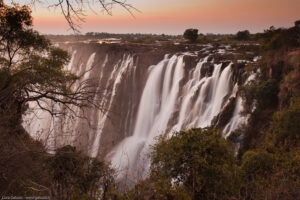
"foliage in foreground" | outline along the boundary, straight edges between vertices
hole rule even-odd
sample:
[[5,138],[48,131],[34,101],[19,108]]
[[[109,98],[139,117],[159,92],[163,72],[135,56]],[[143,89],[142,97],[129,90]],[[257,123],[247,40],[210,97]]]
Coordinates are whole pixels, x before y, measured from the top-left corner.
[[69,56],[67,52],[51,45],[50,41],[32,29],[32,18],[30,9],[26,6],[21,6],[17,4],[7,5],[0,0],[0,194],[10,196],[39,195],[53,196],[57,199],[77,199],[96,198],[99,189],[101,195],[106,198],[111,180],[109,168],[101,162],[83,156],[70,147],[65,147],[58,152],[48,166],[47,161],[50,156],[40,142],[32,139],[22,126],[22,116],[28,109],[28,103],[35,103],[37,107],[55,116],[65,114],[65,110],[60,110],[50,106],[52,102],[56,105],[65,105],[67,109],[73,106],[83,107],[88,106],[92,97],[91,87],[85,82],[77,88],[72,87],[75,81],[80,78],[63,69],[69,61]]
[[[169,139],[162,137],[158,137],[158,143],[153,147],[151,171],[149,178],[140,182],[130,191],[126,194],[125,199],[189,199],[193,200],[202,199],[286,199],[296,199],[300,197],[299,189],[300,187],[300,165],[299,149],[295,152],[289,152],[273,147],[273,153],[269,148],[263,149],[249,150],[242,156],[241,160],[236,159],[232,151],[231,145],[224,139],[221,138],[217,131],[210,129],[192,129],[192,130],[177,132]],[[275,145],[275,142],[268,145]]]
[[97,160],[97,159],[84,156],[81,152],[77,151],[75,147],[70,146],[66,146],[57,150],[55,156],[48,159],[48,166],[49,176],[51,180],[51,194],[52,198],[59,200],[70,199],[107,199],[113,191],[115,185],[114,182],[114,174],[113,170],[108,167],[105,163]]
[[[26,6],[19,6],[17,3],[10,6],[0,3],[0,126],[13,127],[17,124],[22,124],[22,116],[28,108],[29,103],[34,104],[39,108],[55,116],[66,114],[66,110],[71,110],[71,106],[84,107],[95,105],[92,102],[93,97],[92,86],[87,81],[77,82],[78,86],[74,86],[76,81],[80,78],[65,70],[64,67],[69,63],[69,56],[67,52],[51,45],[50,41],[32,29],[32,21],[31,10]],[[65,106],[65,112],[58,108],[60,106]],[[54,103],[58,106],[49,106]]]
[[234,192],[234,187],[236,180],[237,169],[235,163],[235,159],[226,140],[221,138],[217,131],[206,129],[193,129],[188,131],[176,132],[168,141],[166,138],[160,137],[157,145],[154,145],[152,159],[152,174],[159,174],[163,177],[168,177],[175,185],[183,185],[193,199],[218,199],[228,197]]

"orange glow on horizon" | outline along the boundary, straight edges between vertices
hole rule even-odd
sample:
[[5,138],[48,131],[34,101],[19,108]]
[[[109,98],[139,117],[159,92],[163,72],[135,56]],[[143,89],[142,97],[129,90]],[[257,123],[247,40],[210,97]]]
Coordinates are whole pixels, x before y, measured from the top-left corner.
[[[147,2],[132,0],[134,5],[143,12],[135,14],[135,18],[131,17],[127,12],[119,8],[115,8],[113,17],[101,13],[95,14],[89,11],[86,18],[85,23],[82,23],[82,32],[92,31],[99,32],[111,32],[130,33],[139,32],[156,33],[181,34],[185,28],[193,27],[204,33],[210,32],[219,33],[233,33],[241,29],[248,29],[253,32],[261,31],[273,25],[277,27],[285,27],[292,26],[293,22],[300,19],[300,0],[242,0],[244,1],[236,0],[187,0],[184,2],[181,0],[165,0],[163,3],[158,0],[154,0]],[[33,10],[34,16],[34,24],[36,28],[44,33],[47,32],[55,33],[56,30],[59,33],[67,33],[68,26],[64,18],[59,11],[53,12],[46,10],[37,13]]]

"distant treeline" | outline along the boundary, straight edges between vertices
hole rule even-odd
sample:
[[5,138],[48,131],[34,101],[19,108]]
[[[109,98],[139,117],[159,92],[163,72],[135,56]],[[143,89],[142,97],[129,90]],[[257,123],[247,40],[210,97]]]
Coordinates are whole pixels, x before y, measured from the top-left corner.
[[116,33],[96,32],[88,32],[85,34],[79,34],[73,35],[75,34],[65,35],[46,35],[46,37],[52,40],[68,40],[76,38],[77,40],[94,39],[98,39],[117,38],[123,39],[128,38],[144,38],[148,37],[155,38],[159,38],[163,37],[173,39],[180,38],[183,36],[179,35],[174,35],[158,34],[154,34],[134,33],[130,33],[122,34]]
[[[160,41],[179,40],[183,39],[183,35],[176,35],[160,34],[156,34],[134,33],[117,33],[97,32],[88,32],[84,34],[56,35],[54,35],[50,34],[45,36],[52,41],[56,42],[73,41],[92,40],[102,39],[113,38],[118,38],[124,41],[130,42],[145,43],[156,41]],[[200,33],[199,36],[200,36],[212,39],[218,39],[226,37],[231,37],[235,35],[231,34],[216,34],[210,33],[204,34]]]

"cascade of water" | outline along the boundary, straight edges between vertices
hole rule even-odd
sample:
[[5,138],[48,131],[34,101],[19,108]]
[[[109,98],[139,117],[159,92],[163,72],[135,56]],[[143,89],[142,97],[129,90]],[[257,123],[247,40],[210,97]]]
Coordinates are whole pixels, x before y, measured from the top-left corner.
[[[214,71],[212,77],[209,78],[205,83],[203,87],[200,92],[200,96],[199,101],[203,101],[196,104],[200,104],[200,116],[195,118],[199,120],[197,120],[197,123],[196,123],[198,127],[205,127],[210,125],[212,120],[215,116],[217,116],[221,109],[224,102],[224,97],[225,97],[229,94],[230,90],[230,84],[231,78],[230,80],[231,72],[231,65],[227,66],[221,73],[221,64],[217,65],[215,65]],[[205,98],[203,100],[203,97],[207,97]],[[209,96],[206,95],[208,94]]]
[[[244,109],[243,106],[243,101],[241,97],[239,96],[237,96],[238,87],[237,83],[234,88],[234,95],[237,98],[235,107],[233,115],[229,122],[225,127],[223,130],[223,135],[226,139],[230,134],[231,132],[237,129],[242,125],[246,123],[249,117],[249,115],[247,115],[245,116],[241,114]],[[250,81],[255,79],[256,75],[255,73],[254,73],[250,75],[245,82],[244,85],[248,84]]]
[[[183,55],[179,56],[175,55],[170,58],[166,58],[157,65],[152,67],[141,98],[137,115],[137,120],[135,126],[133,135],[124,139],[109,155],[112,163],[115,167],[125,171],[118,176],[120,177],[129,172],[135,179],[140,178],[145,176],[150,164],[147,155],[150,151],[149,146],[154,143],[155,136],[168,132],[176,131],[187,128],[208,126],[216,115],[218,115],[223,105],[231,91],[231,63],[221,72],[221,64],[215,64],[213,72],[211,77],[205,77],[201,78],[201,71],[203,64],[207,62],[208,57],[200,60],[196,67],[190,73],[188,81],[183,85],[180,83],[184,76],[184,68]],[[176,111],[180,112],[176,116]],[[169,128],[170,124],[173,128]]]
[[[183,53],[171,56],[167,55],[157,65],[135,69],[133,55],[126,54],[121,57],[114,58],[108,54],[104,54],[101,64],[95,62],[98,53],[92,53],[84,63],[75,58],[78,53],[74,49],[69,66],[65,66],[65,70],[69,70],[78,75],[83,75],[81,82],[93,77],[97,85],[94,103],[105,109],[101,111],[94,109],[88,110],[87,118],[91,127],[87,127],[81,119],[63,119],[61,123],[61,130],[70,133],[80,134],[81,129],[88,133],[83,144],[88,147],[87,152],[90,156],[95,157],[102,151],[110,151],[107,156],[115,168],[122,170],[119,174],[119,178],[123,178],[127,173],[131,174],[130,178],[137,180],[146,176],[150,165],[148,156],[151,151],[149,146],[154,144],[156,136],[186,129],[210,126],[213,120],[222,110],[231,97],[236,97],[236,103],[232,118],[223,130],[224,138],[247,120],[241,116],[242,106],[242,100],[237,94],[238,86],[233,84],[231,63],[223,69],[222,64],[214,64],[213,61],[208,61],[210,56],[200,59],[196,66],[190,66],[184,62],[186,57],[196,59],[197,53]],[[115,122],[123,124],[114,129],[108,116],[113,108],[123,114]],[[55,128],[52,123],[48,122],[49,118],[42,113],[38,115],[46,118],[38,123],[33,123],[35,130],[41,128],[36,124],[43,123],[42,127]],[[133,89],[133,98],[121,98]],[[135,87],[131,89],[132,83],[142,85],[137,92]],[[136,76],[145,74],[145,82],[134,82],[142,80]],[[109,148],[105,149],[101,146],[107,140],[113,143],[108,143]],[[74,137],[60,139],[68,141],[72,144]],[[111,146],[115,145],[114,141],[118,142],[115,148],[111,150]],[[79,108],[74,107],[74,112],[80,112]],[[106,134],[116,134],[110,138]],[[127,86],[123,87],[126,83],[131,83]],[[99,66],[93,68],[94,64]]]
[[65,69],[68,71],[71,71],[74,61],[75,56],[77,52],[75,49],[72,54],[71,59],[68,65],[66,67],[65,65]]
[[[129,69],[133,67],[133,57],[129,55],[124,55],[124,57],[122,60],[122,62],[115,65],[108,82],[109,84],[112,80],[113,81],[113,85],[111,94],[109,96],[109,102],[107,106],[105,106],[107,110],[104,112],[99,112],[98,122],[96,128],[96,132],[95,136],[93,136],[94,139],[92,143],[90,148],[90,152],[89,152],[92,157],[96,157],[99,151],[100,142],[101,136],[101,134],[103,130],[104,124],[107,119],[108,115],[108,113],[111,109],[117,90],[118,87],[124,75]],[[109,92],[105,89],[105,93]],[[104,99],[102,99],[102,101],[107,101]],[[105,102],[101,102],[100,105],[103,103]]]
[[83,80],[87,80],[89,78],[91,71],[93,67],[93,65],[95,58],[96,53],[92,53],[89,58],[87,62],[83,78]]
[[218,115],[226,99],[225,99],[231,91],[231,65],[227,66],[223,71],[220,71],[222,65],[215,65],[213,73],[211,77],[204,77],[200,80],[200,75],[199,73],[204,63],[206,63],[207,58],[199,62],[193,73],[193,77],[189,78],[189,82],[184,86],[183,99],[182,104],[180,108],[179,119],[177,124],[173,126],[173,130],[178,131],[183,129],[187,129],[195,127],[202,127],[209,126],[213,118]]
[[193,109],[190,107],[194,104],[190,101],[192,101],[198,93],[198,92],[207,79],[207,77],[205,77],[200,80],[199,80],[201,75],[201,71],[203,64],[207,62],[208,57],[206,57],[198,63],[194,71],[193,72],[191,77],[189,77],[189,81],[187,83],[184,87],[183,94],[183,98],[181,107],[179,115],[178,123],[177,124],[173,126],[172,130],[177,131],[182,130],[185,122],[187,121],[192,122],[191,117],[193,117],[193,110],[198,110],[199,105],[195,104]]
[[[101,118],[96,118],[96,119],[92,116],[97,115],[100,117],[102,112],[100,110],[96,109],[92,109],[91,114],[91,120],[90,125],[91,123],[92,128],[89,133],[89,139],[88,143],[90,147],[96,135],[97,138],[97,127],[98,129],[99,124],[98,124]],[[93,100],[93,102],[96,106],[97,105],[97,101],[99,101],[99,99],[98,95],[100,92],[100,88],[102,81],[104,68],[105,68],[108,61],[108,54],[107,56],[106,54],[105,59],[101,67],[101,72],[100,77],[98,83],[98,85],[96,89],[96,94]],[[103,103],[103,97],[102,100],[100,98],[100,107]],[[89,148],[88,151],[89,151],[89,155],[92,155],[92,152],[89,150],[92,148]]]
[[[63,132],[69,132],[71,133],[75,131],[80,120],[80,118],[75,118],[75,124],[73,118],[65,118],[66,122],[65,120],[63,127],[62,125]],[[97,53],[92,53],[89,57],[88,61],[87,61],[84,73],[82,78],[80,81],[85,81],[89,79],[92,68],[93,67],[96,54]],[[74,112],[78,114],[80,112],[80,108],[76,106],[71,106],[71,108]],[[76,88],[77,88],[79,84],[79,80],[74,86]],[[75,74],[79,75],[79,69]],[[72,138],[71,140],[72,142],[74,138]]]
[[[174,110],[174,108],[178,94],[179,88],[179,83],[183,76],[183,56],[178,56],[174,55],[169,60],[167,57],[157,65],[151,69],[150,73],[143,92],[138,111],[136,124],[134,130],[133,136],[127,138],[117,147],[115,151],[111,153],[111,160],[113,165],[125,171],[124,173],[130,173],[139,176],[144,176],[144,174],[137,174],[138,170],[147,171],[143,168],[148,168],[148,163],[146,163],[149,159],[144,160],[143,157],[148,151],[149,146],[152,142],[155,136],[163,132],[167,129],[168,122]],[[121,172],[120,177],[124,175]]]

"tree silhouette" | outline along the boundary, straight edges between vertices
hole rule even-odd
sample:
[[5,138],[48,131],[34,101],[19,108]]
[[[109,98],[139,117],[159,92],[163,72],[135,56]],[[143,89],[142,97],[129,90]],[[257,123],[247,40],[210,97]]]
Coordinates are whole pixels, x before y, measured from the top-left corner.
[[183,35],[185,39],[189,40],[191,42],[195,42],[197,40],[198,36],[198,29],[187,29],[186,31],[185,29],[184,35]]
[[[28,6],[21,6],[17,4],[9,6],[2,3],[0,9],[0,74],[1,78],[0,83],[0,114],[8,119],[2,122],[9,122],[9,116],[17,116],[19,122],[22,115],[26,109],[29,102],[34,102],[38,107],[54,116],[65,114],[66,110],[72,110],[71,106],[76,106],[81,108],[91,106],[100,107],[94,103],[94,96],[95,92],[94,87],[89,81],[81,81],[75,88],[75,84],[80,78],[69,72],[64,70],[64,66],[69,63],[69,57],[68,53],[58,48],[52,46],[49,40],[32,29],[32,21],[31,12]],[[48,107],[51,102],[65,107],[64,111],[58,107]],[[12,124],[17,123],[13,119]]]

